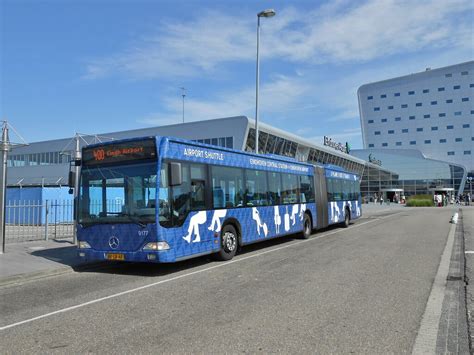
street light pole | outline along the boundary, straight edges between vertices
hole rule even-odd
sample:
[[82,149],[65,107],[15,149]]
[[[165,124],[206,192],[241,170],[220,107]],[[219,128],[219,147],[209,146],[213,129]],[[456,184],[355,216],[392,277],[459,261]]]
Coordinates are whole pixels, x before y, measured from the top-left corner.
[[77,223],[79,196],[79,191],[80,169],[80,165],[82,154],[80,144],[80,134],[76,132],[75,139],[75,148],[73,157],[74,165],[74,178],[75,176],[74,185],[74,206],[73,210],[74,216],[73,221],[74,219],[73,230],[73,244],[77,244]]
[[[2,122],[2,128],[0,146],[0,255],[5,253],[6,232],[5,228],[6,222],[5,218],[6,212],[7,177],[8,157],[8,153],[13,149],[11,148],[26,146],[28,145],[13,127],[6,120]],[[10,127],[14,134],[23,142],[21,143],[14,143],[10,141],[9,132]]]
[[2,128],[2,139],[0,145],[1,162],[0,162],[2,170],[0,174],[0,254],[3,254],[5,251],[5,212],[6,190],[7,168],[8,153],[10,150],[10,144],[8,132],[8,126],[5,121]]
[[184,105],[186,93],[186,88],[182,87],[181,86],[182,94],[182,119],[183,123],[185,122],[184,119]]
[[472,177],[468,177],[467,179],[470,185],[470,194],[469,205],[471,201],[470,201],[472,198],[472,189],[473,179]]
[[258,108],[259,100],[259,78],[260,74],[259,53],[259,49],[260,27],[260,17],[271,17],[275,16],[276,12],[272,9],[267,9],[257,14],[257,56],[256,61],[257,59],[256,68],[256,102],[255,125],[255,153],[258,154],[259,152],[258,146],[259,134],[258,126],[259,106]]

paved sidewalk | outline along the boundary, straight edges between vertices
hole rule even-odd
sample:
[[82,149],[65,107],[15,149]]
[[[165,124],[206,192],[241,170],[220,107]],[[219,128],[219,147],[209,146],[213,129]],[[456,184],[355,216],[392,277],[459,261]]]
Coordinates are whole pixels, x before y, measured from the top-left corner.
[[77,256],[77,250],[71,239],[65,239],[61,240],[37,241],[28,242],[14,243],[7,243],[5,253],[0,255],[0,287],[7,284],[16,283],[28,279],[32,279],[71,272],[76,268],[97,265],[97,263],[86,263]]
[[468,324],[470,340],[471,351],[473,350],[474,338],[473,339],[474,333],[474,206],[470,206],[462,207],[463,228],[464,242],[465,273],[464,278],[465,283],[466,301]]
[[444,295],[441,317],[439,324],[438,335],[436,347],[436,354],[469,354],[470,350],[468,324],[466,304],[465,261],[464,236],[464,228],[469,228],[467,225],[474,215],[474,208],[470,207],[462,206],[459,211],[459,218],[455,228],[455,237],[453,245],[449,269],[446,279],[446,287]]

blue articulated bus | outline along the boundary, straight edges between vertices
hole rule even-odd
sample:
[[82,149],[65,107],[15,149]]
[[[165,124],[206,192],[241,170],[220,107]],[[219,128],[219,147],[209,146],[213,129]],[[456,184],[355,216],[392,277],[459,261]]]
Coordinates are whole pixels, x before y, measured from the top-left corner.
[[316,166],[279,156],[260,155],[167,137],[146,137],[98,144],[83,148],[82,155],[79,197],[77,208],[77,234],[79,255],[86,260],[118,260],[122,261],[168,263],[212,253],[220,260],[229,260],[235,255],[239,247],[256,242],[299,232],[303,238],[308,238],[313,230],[337,223],[348,226],[350,221],[361,216],[361,202],[359,177],[336,166]]

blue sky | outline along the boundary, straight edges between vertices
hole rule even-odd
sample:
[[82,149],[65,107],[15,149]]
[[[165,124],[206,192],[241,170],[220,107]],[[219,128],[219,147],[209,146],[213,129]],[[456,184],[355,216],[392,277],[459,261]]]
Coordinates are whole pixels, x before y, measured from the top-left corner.
[[177,123],[182,119],[181,87],[186,87],[185,120],[189,121],[240,115],[255,116],[256,13],[267,8],[274,8],[278,15],[261,21],[261,50],[260,117],[262,121],[320,143],[324,134],[350,143],[354,149],[362,146],[356,91],[361,84],[467,61],[473,59],[473,2],[469,0],[390,1],[386,0],[351,1],[248,1],[54,0],[1,0],[1,37],[0,118],[8,120],[28,142],[72,136],[76,132],[91,134]]

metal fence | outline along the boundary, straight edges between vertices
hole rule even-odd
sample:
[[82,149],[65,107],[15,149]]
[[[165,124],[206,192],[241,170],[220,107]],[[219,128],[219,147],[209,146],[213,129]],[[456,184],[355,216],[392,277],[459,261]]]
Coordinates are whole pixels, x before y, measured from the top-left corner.
[[27,200],[25,201],[12,201],[7,203],[5,216],[6,226],[5,236],[7,242],[16,242],[36,240],[61,239],[72,237],[74,225],[73,221],[74,211],[73,200],[55,200],[35,201]]

